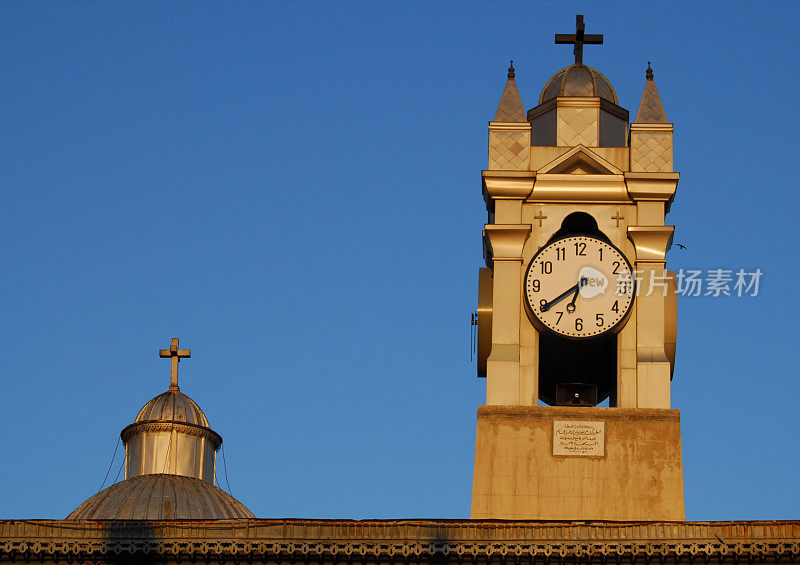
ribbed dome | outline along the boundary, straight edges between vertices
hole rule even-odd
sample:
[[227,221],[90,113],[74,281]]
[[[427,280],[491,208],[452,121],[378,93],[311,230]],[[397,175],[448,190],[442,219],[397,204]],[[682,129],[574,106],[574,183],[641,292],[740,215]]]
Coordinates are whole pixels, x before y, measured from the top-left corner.
[[178,390],[170,390],[150,400],[139,412],[135,419],[135,423],[150,421],[163,421],[180,422],[197,425],[208,428],[209,423],[204,413],[192,399]]
[[583,64],[574,64],[559,71],[548,81],[541,94],[539,104],[560,96],[571,97],[600,97],[618,105],[617,96],[611,84],[606,77],[596,70]]
[[134,477],[112,485],[88,499],[68,516],[66,520],[153,520],[186,519],[221,519],[254,518],[253,514],[240,502],[214,485],[199,479],[180,475],[162,474],[147,474]]

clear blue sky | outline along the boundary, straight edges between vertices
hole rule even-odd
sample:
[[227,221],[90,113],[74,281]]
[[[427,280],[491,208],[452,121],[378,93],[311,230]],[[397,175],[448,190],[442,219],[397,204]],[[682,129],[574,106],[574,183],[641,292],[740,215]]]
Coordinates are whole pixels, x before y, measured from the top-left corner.
[[177,335],[193,356],[181,364],[181,388],[198,402],[223,438],[231,489],[258,517],[466,517],[469,513],[477,407],[485,397],[469,355],[469,314],[476,306],[484,211],[479,172],[486,167],[488,130],[513,57],[524,104],[532,108],[547,78],[572,60],[570,47],[553,45],[553,33],[573,31],[575,13],[585,13],[588,33],[605,33],[605,46],[586,46],[585,60],[612,80],[623,106],[636,113],[649,60],[659,89],[676,134],[675,164],[682,176],[670,220],[686,250],[672,248],[671,268],[762,268],[761,294],[755,298],[681,298],[673,406],[681,410],[687,519],[799,519],[798,316],[798,131],[798,4],[654,3],[0,3],[0,180],[1,293],[0,518],[62,518],[100,486],[120,431],[146,401],[167,388],[170,366],[155,353]]

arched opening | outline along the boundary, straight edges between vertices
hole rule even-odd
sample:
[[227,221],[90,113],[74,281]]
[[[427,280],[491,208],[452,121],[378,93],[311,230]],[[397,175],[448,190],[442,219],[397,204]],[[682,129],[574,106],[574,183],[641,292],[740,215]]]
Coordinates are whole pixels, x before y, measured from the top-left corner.
[[574,212],[565,217],[558,231],[555,232],[548,242],[565,237],[575,235],[587,235],[599,238],[605,241],[610,241],[604,233],[600,231],[596,220],[590,214],[583,212]]
[[[539,400],[549,405],[595,406],[608,399],[610,406],[616,406],[617,344],[617,334],[590,339],[573,340],[545,332],[541,332],[539,344]],[[564,237],[579,235],[588,235],[608,242],[610,240],[599,229],[597,222],[590,214],[583,212],[575,212],[565,217],[558,231],[553,234],[548,243]]]

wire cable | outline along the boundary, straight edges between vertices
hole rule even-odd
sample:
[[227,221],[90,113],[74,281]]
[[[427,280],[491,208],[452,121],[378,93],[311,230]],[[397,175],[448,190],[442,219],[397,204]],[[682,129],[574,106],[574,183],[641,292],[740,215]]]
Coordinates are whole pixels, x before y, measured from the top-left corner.
[[232,495],[233,497],[230,485],[228,480],[226,460],[224,446],[221,446],[221,449],[223,457],[224,472],[226,481],[228,488],[228,493]]
[[102,483],[97,492],[99,493],[103,488],[111,470],[117,453],[120,442],[120,437],[118,437],[117,440],[113,455]]
[[121,472],[124,465],[125,460],[124,457],[121,461],[120,466],[115,477],[114,482],[115,483],[116,483],[118,478],[119,478],[120,472]]

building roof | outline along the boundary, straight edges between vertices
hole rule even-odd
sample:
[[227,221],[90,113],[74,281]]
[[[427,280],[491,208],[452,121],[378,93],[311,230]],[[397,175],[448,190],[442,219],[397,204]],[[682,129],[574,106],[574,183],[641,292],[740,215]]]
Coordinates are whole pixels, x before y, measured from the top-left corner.
[[168,474],[147,474],[132,477],[107,488],[88,499],[68,516],[66,520],[159,520],[176,519],[181,520],[254,518],[253,514],[241,503],[232,496],[206,481],[192,477]]
[[608,79],[594,68],[581,64],[573,64],[557,72],[549,79],[541,93],[539,104],[558,97],[599,97],[618,105],[617,97],[613,87]]
[[373,561],[387,563],[432,562],[456,564],[519,561],[542,563],[609,562],[616,563],[649,562],[664,563],[711,562],[740,563],[755,560],[794,562],[800,557],[800,521],[656,522],[449,520],[247,520],[220,521],[104,522],[92,521],[12,520],[0,521],[0,559],[16,555],[28,563],[63,559],[80,562],[96,562],[110,556],[171,560],[197,556],[188,562],[318,562],[344,563]]
[[178,390],[169,390],[152,399],[143,406],[135,418],[135,423],[150,421],[162,421],[186,423],[209,428],[209,422],[202,410],[191,398]]

